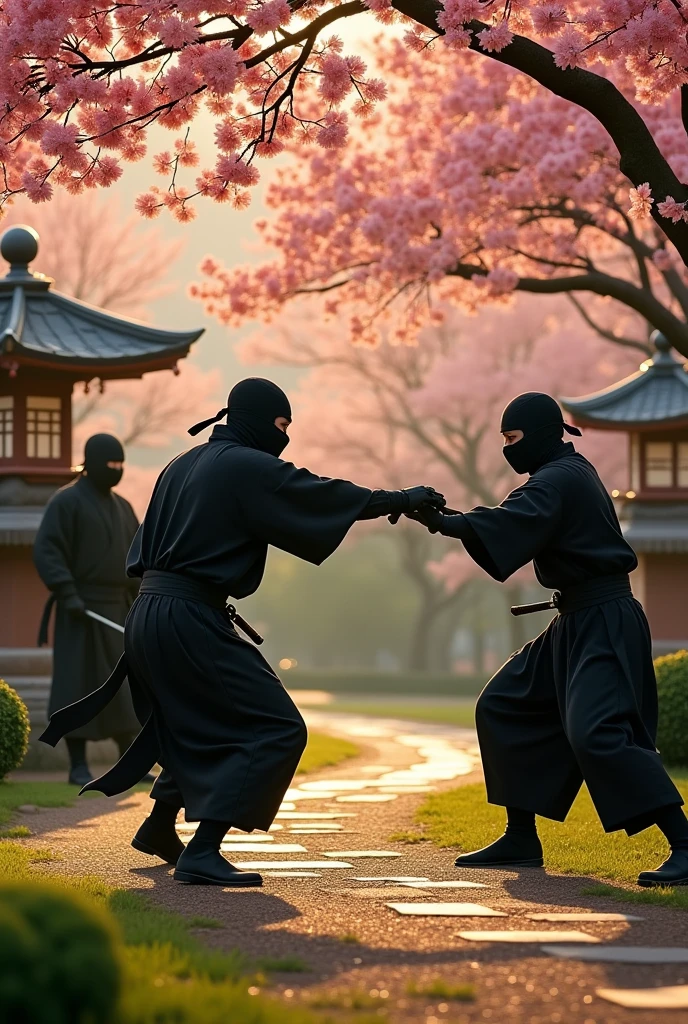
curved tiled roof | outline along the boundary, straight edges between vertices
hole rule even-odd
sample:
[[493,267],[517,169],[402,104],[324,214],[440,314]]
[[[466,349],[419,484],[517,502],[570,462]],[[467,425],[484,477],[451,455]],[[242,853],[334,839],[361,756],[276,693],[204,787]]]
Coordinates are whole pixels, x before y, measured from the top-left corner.
[[[173,366],[176,360],[187,356],[190,346],[203,334],[203,329],[188,331],[171,331],[155,328],[130,318],[118,316],[53,290],[51,279],[30,271],[27,263],[12,263],[9,273],[0,280],[0,357],[53,369],[105,371],[110,376],[126,375],[126,368],[155,369]],[[3,255],[9,257],[14,251],[10,245],[5,249],[5,238],[11,234],[29,233],[26,228],[13,228],[3,237]],[[20,244],[28,241],[20,234]]]
[[605,389],[580,398],[561,398],[561,404],[579,424],[611,429],[663,425],[679,425],[684,421],[688,424],[688,372],[685,365],[675,358],[667,341],[656,331],[653,337],[656,350],[654,357],[643,364],[638,371],[620,382]]

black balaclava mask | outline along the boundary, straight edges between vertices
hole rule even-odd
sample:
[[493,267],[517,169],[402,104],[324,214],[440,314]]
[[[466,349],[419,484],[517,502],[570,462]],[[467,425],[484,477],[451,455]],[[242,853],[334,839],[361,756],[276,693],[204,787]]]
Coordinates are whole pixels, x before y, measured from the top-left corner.
[[227,407],[219,411],[215,417],[201,422],[190,428],[188,432],[193,436],[227,414],[227,427],[233,438],[243,445],[279,457],[289,442],[289,436],[275,425],[275,418],[284,417],[291,421],[292,413],[289,401],[285,393],[273,382],[260,378],[248,378],[235,385],[228,397]]
[[504,457],[517,474],[532,474],[548,461],[563,447],[563,435],[565,430],[570,434],[581,436],[581,431],[577,428],[564,423],[562,413],[558,403],[550,396],[542,393],[530,392],[518,396],[507,405],[502,415],[500,431],[505,432],[519,430],[523,431],[524,437],[514,444],[504,446],[503,451]]
[[125,457],[124,450],[119,440],[111,435],[103,433],[94,435],[87,440],[84,452],[84,469],[88,478],[98,490],[106,494],[121,481],[123,470],[108,467],[107,462],[123,462]]

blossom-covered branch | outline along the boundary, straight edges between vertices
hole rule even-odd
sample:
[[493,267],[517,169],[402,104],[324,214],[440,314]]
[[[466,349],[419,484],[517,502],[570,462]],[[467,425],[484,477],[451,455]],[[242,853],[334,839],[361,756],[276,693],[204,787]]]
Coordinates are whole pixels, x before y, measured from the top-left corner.
[[[650,212],[684,260],[688,262],[688,189],[654,125],[637,104],[659,104],[680,93],[688,79],[685,0],[571,0],[566,4],[525,0],[347,0],[117,0],[100,8],[82,0],[4,0],[0,7],[0,202],[24,191],[35,203],[48,200],[57,186],[72,192],[109,185],[121,175],[123,162],[145,158],[148,128],[155,122],[177,134],[169,150],[154,155],[154,164],[166,179],[138,199],[139,212],[150,217],[166,207],[181,220],[192,219],[194,196],[245,207],[259,174],[254,163],[300,141],[333,150],[347,144],[352,116],[366,122],[385,93],[385,82],[369,75],[359,54],[345,55],[340,39],[325,36],[336,22],[371,10],[382,23],[404,18],[408,26],[403,60],[415,49],[429,50],[432,37],[443,36],[432,57],[449,48],[459,69],[472,50],[483,61],[517,69],[550,93],[587,111],[614,142],[617,165],[635,189],[647,186],[652,200]],[[216,159],[211,165],[184,175],[200,161],[190,132],[203,106],[216,118]],[[476,93],[473,113],[482,106]]]
[[[275,214],[257,224],[263,242],[276,256],[261,266],[227,269],[211,258],[203,265],[204,278],[192,291],[225,324],[276,316],[293,297],[309,292],[325,294],[330,315],[348,315],[354,341],[375,345],[382,330],[391,330],[397,342],[411,341],[425,323],[441,316],[443,302],[474,310],[487,302],[507,303],[514,292],[579,294],[604,331],[608,315],[590,308],[596,297],[616,300],[628,313],[626,327],[641,349],[647,344],[646,322],[665,333],[677,349],[688,356],[688,280],[682,257],[650,214],[655,205],[648,185],[630,192],[609,134],[585,111],[548,92],[513,71],[469,53],[460,61],[444,48],[409,55],[404,43],[378,41],[376,55],[380,72],[390,86],[390,99],[372,120],[358,130],[344,153],[325,153],[315,147],[295,148],[291,165],[277,173],[268,190],[268,204]],[[645,108],[645,117],[675,173],[688,181],[688,142],[681,118],[678,93]]]

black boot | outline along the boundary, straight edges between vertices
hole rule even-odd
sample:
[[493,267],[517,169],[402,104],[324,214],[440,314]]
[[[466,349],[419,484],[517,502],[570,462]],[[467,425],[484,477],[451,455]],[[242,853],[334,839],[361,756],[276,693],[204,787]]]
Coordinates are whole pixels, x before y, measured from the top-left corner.
[[229,825],[212,821],[201,821],[195,835],[179,858],[174,874],[174,879],[188,884],[213,885],[228,887],[262,886],[262,878],[259,873],[239,870],[222,856],[219,849],[223,838],[229,829]]
[[542,867],[544,862],[542,848],[535,824],[535,814],[517,809],[507,808],[507,827],[503,836],[485,848],[458,857],[455,862],[455,866],[476,868],[511,867]]
[[660,867],[653,871],[643,871],[638,878],[638,886],[650,888],[655,887],[688,885],[688,849],[684,848],[673,849],[668,858]]
[[669,842],[671,849],[669,858],[656,870],[643,872],[638,876],[638,885],[642,887],[655,887],[688,885],[688,821],[680,804],[674,804],[660,809],[657,813],[655,821]]
[[68,778],[69,783],[77,786],[82,787],[93,781],[93,776],[89,769],[86,759],[86,741],[83,739],[78,739],[67,737],[66,742],[70,760],[70,766]]
[[175,865],[185,848],[175,829],[176,818],[180,807],[157,800],[149,817],[144,820],[131,842],[132,847],[138,851],[151,856],[156,856],[170,864]]

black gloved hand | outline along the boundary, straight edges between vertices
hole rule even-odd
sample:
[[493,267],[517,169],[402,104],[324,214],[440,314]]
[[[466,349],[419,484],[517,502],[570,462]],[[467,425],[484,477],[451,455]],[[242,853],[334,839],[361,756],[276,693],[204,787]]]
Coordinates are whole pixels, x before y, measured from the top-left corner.
[[433,534],[439,532],[444,516],[440,510],[429,504],[425,504],[418,509],[412,512],[405,513],[406,517],[423,525]]
[[65,598],[61,603],[72,619],[76,620],[85,619],[86,607],[84,602],[78,594],[72,594]]
[[[401,493],[405,495],[407,500],[407,506],[403,511],[406,513],[410,513],[424,507],[440,508],[446,505],[446,500],[442,494],[431,487],[423,485],[418,485],[413,487],[403,489]],[[390,524],[396,524],[400,517],[401,513],[394,513],[388,517]]]

